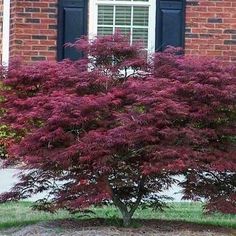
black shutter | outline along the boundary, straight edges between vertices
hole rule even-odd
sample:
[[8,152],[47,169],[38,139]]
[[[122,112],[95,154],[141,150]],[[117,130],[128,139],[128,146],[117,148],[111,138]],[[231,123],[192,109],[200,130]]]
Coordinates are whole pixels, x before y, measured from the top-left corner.
[[57,54],[58,60],[63,60],[61,59],[68,58],[74,60],[78,59],[82,57],[82,53],[77,51],[73,48],[63,46],[70,42],[72,43],[83,35],[87,35],[87,27],[88,9],[87,11],[88,5],[87,0],[59,0],[58,17],[58,39]]
[[167,46],[184,47],[185,20],[185,0],[157,0],[157,4],[156,25],[156,51],[163,51]]

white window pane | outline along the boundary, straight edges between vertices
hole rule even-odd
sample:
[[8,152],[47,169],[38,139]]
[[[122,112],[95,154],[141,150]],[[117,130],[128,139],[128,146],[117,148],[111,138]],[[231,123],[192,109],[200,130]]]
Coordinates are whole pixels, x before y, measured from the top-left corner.
[[141,7],[135,6],[137,7],[133,7],[133,25],[136,26],[148,26],[149,14],[149,8],[147,7]]
[[144,47],[148,47],[148,29],[146,28],[147,29],[143,28],[134,28],[133,31],[133,42],[142,42],[144,45]]
[[[115,27],[116,32],[117,30],[123,35],[130,36],[131,34],[131,28],[123,27]],[[129,41],[130,44],[131,42],[130,37],[128,37]]]
[[137,2],[141,3],[145,2],[149,2],[151,0],[96,0],[99,2],[132,2],[137,3]]
[[113,27],[98,27],[97,32],[98,36],[112,35],[113,33]]
[[115,25],[130,25],[131,23],[131,6],[116,6],[115,9]]
[[97,2],[98,11],[97,24],[97,32],[96,30],[97,35],[110,35],[114,33],[114,31],[119,29],[121,33],[125,34],[130,36],[130,42],[138,42],[136,41],[143,42],[144,48],[150,48],[152,41],[148,38],[150,33],[148,28],[152,26],[152,22],[149,22],[150,16],[153,12],[152,9],[154,4],[154,0],[92,0]]
[[130,1],[135,2],[148,2],[151,0],[97,0],[100,1],[108,1],[106,2],[116,1],[123,2],[121,1],[128,2],[132,2]]
[[113,25],[113,14],[114,8],[113,6],[99,5],[98,8],[98,25]]
[[121,32],[121,33],[125,35],[129,35],[131,32],[131,28],[123,27],[116,27],[115,30],[117,30]]

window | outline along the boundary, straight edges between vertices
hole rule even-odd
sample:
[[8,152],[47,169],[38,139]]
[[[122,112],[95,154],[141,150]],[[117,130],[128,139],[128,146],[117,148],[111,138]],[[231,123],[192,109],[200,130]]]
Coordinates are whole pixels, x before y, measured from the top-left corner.
[[130,35],[130,42],[141,41],[144,45],[149,51],[154,51],[155,47],[155,26],[156,0],[91,0],[90,3],[90,8],[89,33],[92,38],[95,35],[108,35],[113,34],[118,28],[122,33]]
[[[185,19],[185,4],[186,0],[88,0],[58,0],[58,37],[57,48],[58,60],[68,58],[75,60],[82,57],[82,53],[78,53],[74,48],[64,47],[64,43],[73,42],[83,35],[87,35],[91,38],[97,35],[108,35],[114,33],[116,29],[120,29],[121,31],[130,35],[130,42],[142,41],[149,52],[154,52],[155,50],[162,51],[169,45],[183,47],[184,45]],[[87,32],[87,27],[89,28]]]

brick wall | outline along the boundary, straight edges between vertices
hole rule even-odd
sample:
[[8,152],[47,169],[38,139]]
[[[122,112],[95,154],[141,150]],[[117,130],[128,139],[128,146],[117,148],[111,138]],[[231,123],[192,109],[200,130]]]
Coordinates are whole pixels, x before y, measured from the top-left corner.
[[1,64],[2,56],[2,36],[3,22],[3,0],[0,0],[0,62]]
[[[185,44],[186,54],[206,56],[211,56],[228,62],[230,61],[236,63],[236,0],[187,0],[186,17],[186,40]],[[57,0],[11,0],[11,21],[10,44],[10,55],[14,56],[18,55],[23,57],[26,61],[51,60],[55,60],[56,56],[57,18]]]
[[56,58],[57,19],[57,0],[11,0],[11,19],[10,26],[11,24],[10,37],[10,56],[21,56],[24,60],[28,61],[51,60],[55,60]]
[[187,0],[186,19],[186,40],[185,45],[187,54],[208,56],[212,56],[216,58],[221,60],[226,61],[236,62],[236,0]]

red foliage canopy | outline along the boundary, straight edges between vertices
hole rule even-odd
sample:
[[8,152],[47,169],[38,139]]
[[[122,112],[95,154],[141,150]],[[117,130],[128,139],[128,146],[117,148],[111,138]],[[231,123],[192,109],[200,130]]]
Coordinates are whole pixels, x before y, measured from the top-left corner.
[[10,88],[4,91],[5,101],[3,105],[6,112],[2,120],[19,133],[16,142],[9,150],[12,155],[12,160],[17,160],[25,163],[26,173],[22,173],[20,182],[13,188],[11,192],[1,196],[1,201],[24,198],[47,189],[52,199],[42,199],[40,207],[52,210],[63,208],[75,210],[112,200],[121,211],[124,217],[130,218],[137,207],[142,201],[154,207],[161,207],[160,193],[174,182],[174,175],[184,174],[187,178],[182,184],[186,198],[206,197],[209,209],[236,212],[235,193],[236,169],[235,134],[236,68],[224,67],[215,61],[207,61],[175,55],[175,49],[168,50],[164,53],[158,53],[149,62],[141,56],[143,51],[140,45],[129,46],[128,39],[118,34],[102,37],[90,42],[86,39],[79,40],[75,46],[90,56],[85,59],[74,62],[67,60],[58,63],[46,62],[29,65],[23,65],[18,62],[13,62],[3,83]]

